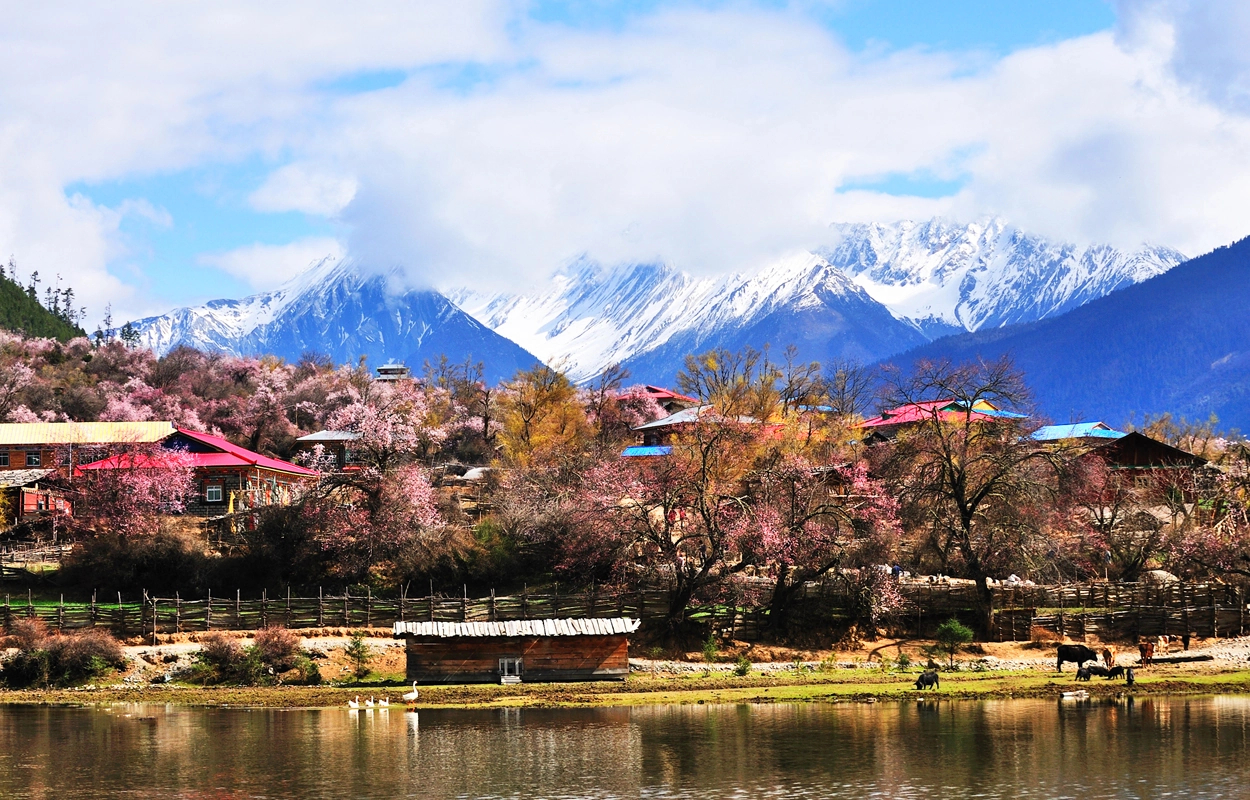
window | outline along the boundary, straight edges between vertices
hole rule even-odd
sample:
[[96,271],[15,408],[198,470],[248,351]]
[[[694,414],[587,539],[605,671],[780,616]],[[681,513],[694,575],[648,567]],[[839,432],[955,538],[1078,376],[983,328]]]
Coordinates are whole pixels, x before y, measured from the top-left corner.
[[499,673],[501,677],[520,677],[522,673],[522,659],[519,657],[505,657],[499,659]]
[[10,456],[8,451],[0,452],[0,467],[6,467],[10,466]]
[[41,453],[37,451],[30,451],[25,453],[25,467],[37,467],[41,466]]
[[223,499],[223,489],[221,485],[208,485],[205,489],[205,502],[221,502]]

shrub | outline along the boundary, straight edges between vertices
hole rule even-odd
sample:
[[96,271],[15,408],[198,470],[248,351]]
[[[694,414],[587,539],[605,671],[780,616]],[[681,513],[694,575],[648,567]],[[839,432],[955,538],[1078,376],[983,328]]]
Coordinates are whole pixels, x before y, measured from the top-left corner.
[[956,619],[952,618],[938,626],[935,636],[935,644],[937,651],[946,654],[949,658],[949,667],[954,669],[954,656],[963,646],[972,641],[974,635],[972,630],[965,626]]
[[49,634],[44,624],[36,619],[15,622],[13,639],[18,651],[4,662],[2,672],[5,683],[12,687],[67,685],[79,683],[125,665],[123,651],[115,639],[105,631],[94,629],[71,635]]
[[900,650],[899,654],[896,660],[896,663],[899,670],[905,670],[909,668],[911,664],[911,658],[905,653]]
[[345,648],[345,654],[353,664],[353,673],[357,679],[363,679],[370,671],[369,665],[372,658],[372,653],[362,634],[356,633],[351,636],[350,642]]
[[719,654],[714,632],[709,632],[708,636],[702,647],[702,654],[705,662],[711,663],[717,661]]
[[279,627],[262,628],[255,634],[253,645],[262,663],[278,672],[289,670],[295,666],[295,662],[300,655],[300,639],[298,635],[287,629]]
[[749,673],[753,663],[743,655],[737,659],[734,669],[734,674],[740,677],[744,677]]

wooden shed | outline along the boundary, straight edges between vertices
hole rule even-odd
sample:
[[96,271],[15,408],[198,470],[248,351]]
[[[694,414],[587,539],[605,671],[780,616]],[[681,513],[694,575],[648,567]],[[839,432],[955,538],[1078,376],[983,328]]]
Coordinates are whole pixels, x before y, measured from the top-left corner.
[[407,678],[423,683],[514,682],[522,681],[545,682],[596,680],[624,680],[628,674],[628,635],[638,629],[641,621],[625,617],[611,618],[579,618],[490,622],[395,622],[393,637],[406,640]]

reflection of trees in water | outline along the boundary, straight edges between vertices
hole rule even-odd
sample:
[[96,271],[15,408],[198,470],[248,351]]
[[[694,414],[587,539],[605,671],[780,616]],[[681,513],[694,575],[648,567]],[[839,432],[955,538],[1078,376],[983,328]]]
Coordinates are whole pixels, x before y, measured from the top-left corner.
[[1016,797],[1093,794],[1158,796],[1157,786],[1196,792],[1200,784],[1240,786],[1240,766],[1250,754],[1250,701],[1243,698],[1147,700],[951,702],[934,700],[900,703],[825,705],[694,705],[585,710],[422,711],[419,720],[401,709],[346,711],[219,710],[132,706],[104,710],[28,707],[0,707],[0,795],[71,796],[90,786],[97,797],[141,792],[220,797],[252,795],[390,797],[397,796],[564,795],[717,794],[740,788],[748,793],[809,791],[840,796],[929,794]]

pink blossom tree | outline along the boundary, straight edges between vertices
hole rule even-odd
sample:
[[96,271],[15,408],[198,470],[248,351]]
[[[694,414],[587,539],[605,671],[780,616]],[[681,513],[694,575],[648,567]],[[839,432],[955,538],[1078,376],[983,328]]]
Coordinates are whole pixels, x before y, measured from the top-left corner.
[[775,633],[784,632],[792,604],[806,582],[816,580],[843,567],[868,567],[889,560],[899,535],[898,505],[879,482],[869,477],[865,465],[820,467],[801,455],[776,454],[755,473],[748,513],[736,529],[735,544],[744,559],[772,571],[774,579],[769,606],[769,625]]
[[193,469],[190,457],[184,451],[164,448],[157,444],[136,444],[116,447],[103,459],[88,469],[79,469],[73,480],[74,506],[73,531],[89,535],[114,534],[124,537],[149,535],[159,531],[162,516],[183,513],[194,492]]

